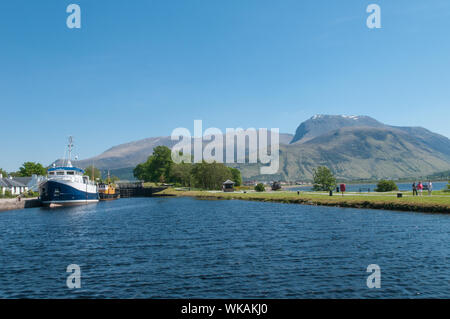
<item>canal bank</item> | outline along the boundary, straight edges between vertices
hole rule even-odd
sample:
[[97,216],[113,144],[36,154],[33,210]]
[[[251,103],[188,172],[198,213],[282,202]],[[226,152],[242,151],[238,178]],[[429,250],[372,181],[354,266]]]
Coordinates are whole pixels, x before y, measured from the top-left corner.
[[203,191],[191,191],[171,189],[167,189],[161,193],[184,197],[194,197],[199,199],[214,200],[232,200],[230,199],[253,201],[286,203],[319,206],[325,206],[349,208],[377,209],[401,211],[405,211],[429,213],[441,213],[450,214],[450,196],[441,195],[433,196],[405,196],[401,198],[397,198],[392,195],[354,195],[339,196],[341,195],[330,196],[319,194],[308,194],[292,192],[268,192],[260,193],[252,192],[244,193],[240,192],[230,193]]
[[13,210],[38,207],[42,206],[41,202],[36,198],[21,198],[19,201],[16,197],[11,199],[0,199],[0,212],[2,211]]

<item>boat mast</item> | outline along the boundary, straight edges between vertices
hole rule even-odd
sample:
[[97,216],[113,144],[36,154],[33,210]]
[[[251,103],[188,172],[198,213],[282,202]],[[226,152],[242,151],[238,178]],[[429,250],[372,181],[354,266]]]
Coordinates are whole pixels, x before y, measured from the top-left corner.
[[67,165],[68,167],[72,167],[71,158],[71,154],[73,146],[73,137],[71,136],[69,136],[68,153],[68,160]]

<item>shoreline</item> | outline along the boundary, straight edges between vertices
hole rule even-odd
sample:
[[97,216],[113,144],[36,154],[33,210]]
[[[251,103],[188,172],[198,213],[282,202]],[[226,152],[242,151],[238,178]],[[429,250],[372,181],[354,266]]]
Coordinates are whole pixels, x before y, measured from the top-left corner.
[[0,199],[0,213],[6,211],[14,210],[18,210],[28,208],[41,207],[42,205],[38,198],[22,198],[20,201],[16,198],[9,198],[7,199]]
[[296,193],[276,192],[252,193],[231,193],[199,191],[186,191],[170,189],[163,191],[163,193],[181,197],[191,197],[206,200],[240,200],[294,204],[317,206],[322,206],[363,209],[371,209],[415,212],[445,214],[450,214],[450,196],[420,197],[405,197],[401,198],[382,196],[373,197],[365,196],[355,196],[347,195],[343,197],[335,196],[303,194],[297,195]]
[[[263,193],[251,192],[246,193],[240,192],[234,192],[226,193],[219,191],[190,191],[170,188],[153,195],[156,197],[190,197],[202,200],[239,200],[293,204],[316,206],[341,207],[344,208],[390,210],[395,211],[414,212],[444,214],[450,214],[450,196],[442,195],[433,196],[409,197],[397,198],[391,194],[377,195],[357,195],[347,194],[343,197],[339,195],[330,196],[322,194],[300,193],[300,196],[295,192],[261,192]],[[40,202],[37,198],[25,198],[20,201],[16,199],[0,199],[0,212],[38,207],[42,206]]]

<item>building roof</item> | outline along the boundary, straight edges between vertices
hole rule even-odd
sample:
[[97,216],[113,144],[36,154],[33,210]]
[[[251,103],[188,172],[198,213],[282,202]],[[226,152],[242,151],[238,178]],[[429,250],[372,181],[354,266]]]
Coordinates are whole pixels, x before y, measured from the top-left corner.
[[224,185],[231,184],[236,184],[232,181],[230,180],[228,180],[223,183]]
[[32,179],[32,177],[13,177],[13,180],[17,182],[21,183],[25,185],[28,185]]
[[1,180],[0,178],[0,187],[4,187],[8,188],[13,187],[26,187],[26,185],[20,182],[13,179],[6,178],[2,178]]

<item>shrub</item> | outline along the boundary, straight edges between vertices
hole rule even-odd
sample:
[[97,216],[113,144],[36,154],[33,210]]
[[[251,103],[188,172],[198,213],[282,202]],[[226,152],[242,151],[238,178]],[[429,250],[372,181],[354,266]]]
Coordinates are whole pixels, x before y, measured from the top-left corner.
[[375,190],[377,192],[382,192],[397,191],[398,189],[398,187],[394,181],[382,180],[378,182],[377,187]]
[[263,192],[265,191],[265,187],[264,184],[260,183],[255,186],[255,191],[259,192]]
[[443,190],[446,192],[450,192],[450,180],[447,185],[447,189]]
[[5,192],[3,195],[0,191],[0,198],[13,198],[16,196],[13,196],[9,190],[5,190]]
[[31,190],[29,190],[29,191],[22,194],[22,197],[26,198],[30,198],[39,197],[39,192],[35,192]]

